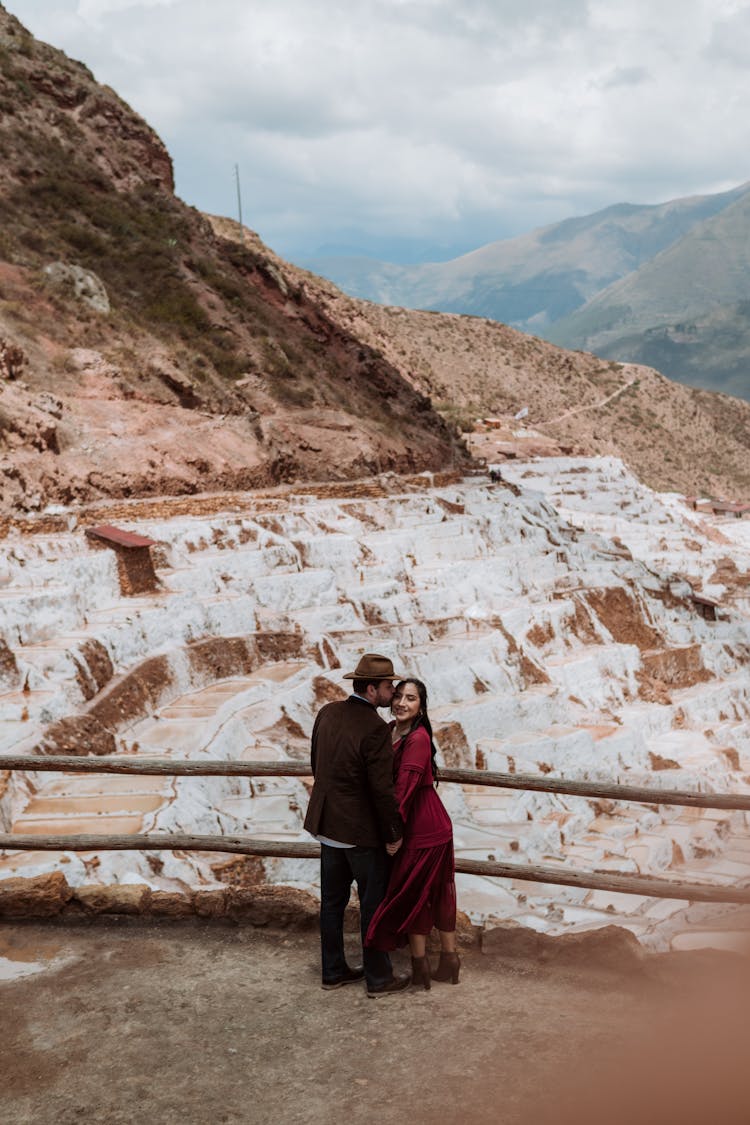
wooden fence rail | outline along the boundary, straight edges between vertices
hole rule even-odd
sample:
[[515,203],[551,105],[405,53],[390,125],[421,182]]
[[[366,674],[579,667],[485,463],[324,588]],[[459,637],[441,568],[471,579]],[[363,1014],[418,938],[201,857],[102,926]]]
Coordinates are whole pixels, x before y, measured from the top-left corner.
[[[288,777],[310,777],[310,768],[307,763],[284,761],[260,762],[228,760],[155,758],[121,755],[86,757],[72,757],[68,755],[28,756],[0,755],[0,770],[16,771],[102,773],[175,776]],[[684,791],[565,779],[546,775],[510,774],[490,771],[450,768],[440,770],[440,781],[455,783],[629,801],[655,805],[670,805],[750,812],[750,795]]]
[[[245,837],[153,833],[146,835],[0,835],[0,851],[59,851],[92,852],[113,850],[219,852],[281,858],[316,859],[320,849],[315,843],[253,839]],[[457,873],[505,878],[687,901],[750,904],[750,887],[727,887],[605,872],[577,870],[561,866],[546,866],[463,859],[456,860]],[[99,773],[196,777],[204,776],[255,777],[309,777],[310,770],[308,763],[283,761],[266,762],[132,757],[124,755],[91,757],[10,755],[0,757],[0,770],[15,771]],[[667,790],[530,775],[443,768],[440,780],[455,783],[638,802],[653,805],[675,805],[750,812],[750,796]]]
[[[313,843],[254,839],[242,836],[216,836],[163,833],[144,835],[0,835],[0,850],[80,851],[87,852],[135,850],[144,851],[228,852],[236,854],[299,859],[318,859],[319,846]],[[497,877],[689,901],[741,904],[750,904],[750,888],[719,887],[700,883],[688,883],[643,876],[632,876],[613,873],[584,871],[558,866],[545,866],[462,859],[456,859],[456,871],[461,874]]]

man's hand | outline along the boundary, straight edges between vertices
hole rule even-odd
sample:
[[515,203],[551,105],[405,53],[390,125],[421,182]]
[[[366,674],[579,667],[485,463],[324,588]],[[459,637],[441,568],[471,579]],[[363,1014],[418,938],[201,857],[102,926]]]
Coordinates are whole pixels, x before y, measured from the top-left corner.
[[389,856],[393,857],[398,851],[402,845],[403,841],[403,838],[399,838],[398,840],[392,843],[386,844],[386,850]]

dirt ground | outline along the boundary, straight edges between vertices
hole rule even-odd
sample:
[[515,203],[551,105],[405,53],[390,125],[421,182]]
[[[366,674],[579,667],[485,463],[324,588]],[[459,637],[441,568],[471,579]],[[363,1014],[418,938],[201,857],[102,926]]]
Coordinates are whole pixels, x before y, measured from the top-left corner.
[[[151,1125],[376,1123],[380,1125],[471,1122],[505,1125],[568,1122],[748,1123],[750,1112],[745,963],[724,958],[670,957],[627,977],[595,966],[568,968],[502,959],[472,950],[465,952],[460,983],[370,1000],[358,984],[327,993],[320,989],[316,934],[274,932],[212,922],[112,918],[91,923],[7,923],[0,928],[0,952],[7,957],[57,960],[45,972],[0,984],[0,1119],[4,1125]],[[682,1090],[676,1102],[671,1074]]]

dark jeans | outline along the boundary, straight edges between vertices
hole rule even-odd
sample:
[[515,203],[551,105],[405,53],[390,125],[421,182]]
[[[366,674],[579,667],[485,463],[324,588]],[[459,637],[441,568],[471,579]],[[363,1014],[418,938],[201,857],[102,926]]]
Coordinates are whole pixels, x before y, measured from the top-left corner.
[[387,855],[383,847],[373,848],[364,847],[336,848],[321,843],[321,900],[320,923],[323,982],[333,982],[341,978],[346,968],[343,934],[344,913],[349,901],[352,881],[356,882],[360,901],[361,929],[364,971],[368,986],[376,986],[391,980],[393,973],[388,954],[364,947],[365,937],[373,914],[385,895],[388,879]]

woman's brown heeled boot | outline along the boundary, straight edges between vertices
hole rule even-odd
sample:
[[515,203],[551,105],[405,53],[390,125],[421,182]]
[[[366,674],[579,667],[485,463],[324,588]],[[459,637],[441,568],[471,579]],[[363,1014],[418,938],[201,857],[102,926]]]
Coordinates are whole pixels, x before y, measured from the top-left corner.
[[457,984],[459,980],[460,964],[460,958],[458,953],[441,952],[438,966],[432,975],[432,980]]
[[412,986],[421,986],[426,990],[430,990],[432,977],[429,959],[426,955],[421,957],[411,957],[412,973]]

